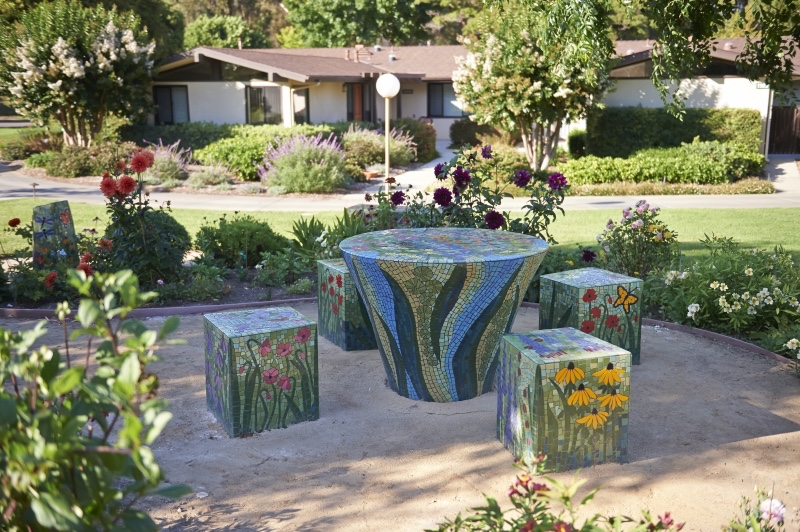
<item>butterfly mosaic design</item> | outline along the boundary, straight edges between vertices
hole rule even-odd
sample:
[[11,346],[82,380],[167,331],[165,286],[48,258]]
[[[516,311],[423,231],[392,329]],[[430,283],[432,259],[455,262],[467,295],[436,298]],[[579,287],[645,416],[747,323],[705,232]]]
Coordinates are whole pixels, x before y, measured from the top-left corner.
[[622,306],[625,313],[630,313],[630,306],[635,304],[639,298],[635,295],[629,292],[622,286],[617,286],[617,292],[618,296],[612,305],[616,308]]

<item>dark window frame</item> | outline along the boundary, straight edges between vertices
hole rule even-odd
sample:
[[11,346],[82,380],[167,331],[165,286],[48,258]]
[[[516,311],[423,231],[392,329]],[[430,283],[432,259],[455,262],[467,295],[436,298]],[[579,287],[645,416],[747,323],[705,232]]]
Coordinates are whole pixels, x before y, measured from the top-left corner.
[[[444,98],[444,87],[448,85],[452,86],[453,82],[432,82],[427,84],[427,117],[432,118],[452,118],[456,119],[462,117],[469,116],[469,113],[459,110],[461,114],[455,115],[449,115],[445,114],[445,109],[448,104]],[[438,94],[433,93],[438,89]]]
[[294,101],[292,102],[293,118],[295,124],[302,124],[300,123],[311,124],[310,117],[310,88],[303,88],[305,89],[293,90],[292,93],[293,100],[298,94],[303,93],[305,98],[305,108],[304,112],[305,116],[305,122],[298,122],[297,117],[298,113],[295,109],[294,105]]
[[[283,92],[281,86],[256,86],[248,85],[246,92],[246,124],[283,124]],[[260,103],[264,112],[264,121],[252,122],[252,114],[253,108],[251,103],[253,98],[252,91],[261,91]],[[266,111],[266,107],[268,100],[266,92],[269,89],[277,90],[278,112],[270,111]],[[274,115],[278,114],[278,122],[266,121],[268,113]],[[271,104],[270,109],[275,108]]]
[[[190,106],[188,92],[188,85],[153,85],[153,100],[156,107],[156,111],[154,114],[154,120],[156,125],[165,125],[176,124],[175,120],[173,90],[176,89],[183,89],[186,94],[186,122],[191,122]],[[169,89],[170,97],[169,107],[172,120],[167,122],[161,122],[161,109],[159,109],[159,100],[157,95],[159,90],[162,90]]]

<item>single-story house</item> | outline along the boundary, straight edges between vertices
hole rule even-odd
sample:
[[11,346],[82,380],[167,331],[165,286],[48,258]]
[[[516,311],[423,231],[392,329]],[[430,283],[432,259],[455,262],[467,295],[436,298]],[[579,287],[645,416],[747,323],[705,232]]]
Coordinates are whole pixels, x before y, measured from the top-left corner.
[[[465,115],[454,94],[452,80],[457,57],[467,55],[464,46],[422,46],[291,49],[229,49],[200,47],[169,58],[159,67],[154,84],[154,97],[157,109],[153,119],[157,125],[198,120],[222,123],[282,124],[334,122],[345,120],[383,121],[384,107],[375,89],[375,82],[382,73],[391,72],[401,81],[401,91],[391,102],[391,118],[408,117],[428,120],[433,124],[440,139],[448,139],[451,122]],[[744,38],[724,39],[712,53],[712,63],[699,75],[681,83],[688,107],[729,107],[758,109],[764,119],[763,143],[774,153],[800,153],[800,114],[791,108],[779,107],[772,90],[764,84],[747,80],[736,73],[735,57],[743,50]],[[661,107],[662,103],[650,81],[652,41],[618,41],[615,48],[618,61],[612,72],[616,87],[604,96],[603,103],[609,106]],[[795,57],[795,91],[800,97],[800,57]]]

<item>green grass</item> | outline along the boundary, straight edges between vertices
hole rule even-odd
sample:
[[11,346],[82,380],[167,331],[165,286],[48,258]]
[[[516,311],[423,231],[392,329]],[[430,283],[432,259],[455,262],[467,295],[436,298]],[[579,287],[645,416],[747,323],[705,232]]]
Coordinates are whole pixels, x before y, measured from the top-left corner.
[[34,133],[39,132],[44,130],[40,127],[24,127],[22,128],[0,128],[0,143],[9,142],[7,141],[15,140],[19,138],[24,134]]
[[[800,209],[788,208],[770,209],[675,209],[662,211],[660,217],[677,234],[684,257],[693,258],[703,254],[703,249],[699,242],[706,234],[734,238],[744,246],[770,249],[780,244],[800,261],[800,233],[796,229],[800,224]],[[609,218],[618,221],[621,217],[621,209],[569,211],[551,226],[551,232],[561,248],[571,250],[577,245],[597,248],[596,235],[602,232]],[[87,228],[103,229],[107,221],[104,206],[79,203],[70,203],[77,232]],[[0,226],[5,227],[8,220],[17,216],[24,221],[30,220],[33,205],[48,203],[47,201],[27,200],[0,201]],[[291,237],[292,224],[303,216],[298,212],[253,212],[248,214],[266,221],[279,233]],[[171,214],[186,227],[190,235],[194,236],[207,218],[209,223],[222,214],[209,215],[208,211],[185,209],[174,209]],[[25,243],[9,231],[0,231],[1,253],[8,254],[25,247]],[[325,224],[331,224],[341,212],[328,211],[313,214]],[[93,222],[94,217],[99,217],[101,221]]]

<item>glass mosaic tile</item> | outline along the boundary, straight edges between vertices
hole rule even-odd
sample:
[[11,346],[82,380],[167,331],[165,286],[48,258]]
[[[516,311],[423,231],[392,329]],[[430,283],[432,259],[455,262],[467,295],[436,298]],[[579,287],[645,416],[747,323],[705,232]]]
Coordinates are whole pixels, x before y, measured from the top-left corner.
[[632,353],[632,361],[635,365],[640,363],[641,340],[641,307],[643,284],[639,279],[595,268],[584,268],[540,276],[540,289],[539,330],[572,326],[584,332],[624,348]]
[[33,207],[33,265],[38,269],[50,269],[60,260],[64,260],[73,267],[77,266],[79,261],[76,235],[69,205],[66,200]]
[[509,330],[526,290],[549,247],[543,240],[520,234],[480,229],[436,228],[390,230],[363,234],[344,240],[339,246],[361,297],[365,302],[391,388],[403,396],[426,401],[451,402],[475,397],[491,389],[497,365],[497,349],[500,336]]
[[606,462],[627,462],[631,355],[628,351],[572,328],[561,328],[518,334],[505,334],[501,340],[498,377],[497,437],[519,459],[529,462],[541,454],[547,455],[545,471],[564,471]]
[[289,306],[208,314],[204,315],[206,394],[208,407],[229,435],[235,437],[277,428],[285,428],[293,423],[319,419],[319,399],[317,333],[317,325]]
[[318,318],[319,334],[345,351],[375,349],[377,345],[367,311],[358,293],[343,259],[317,261],[318,283]]

